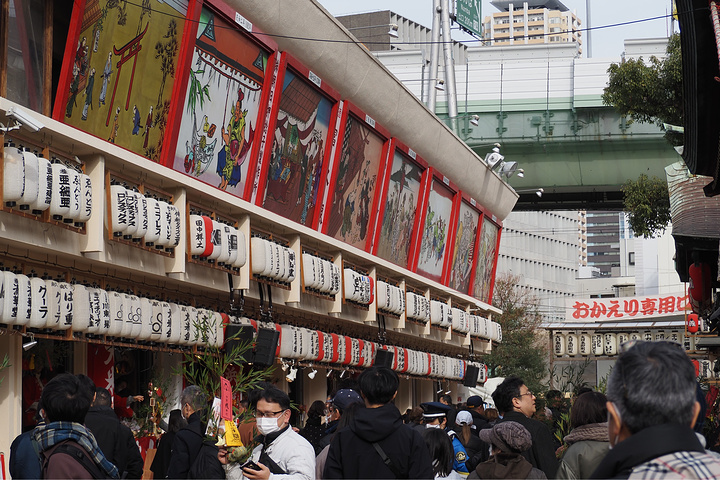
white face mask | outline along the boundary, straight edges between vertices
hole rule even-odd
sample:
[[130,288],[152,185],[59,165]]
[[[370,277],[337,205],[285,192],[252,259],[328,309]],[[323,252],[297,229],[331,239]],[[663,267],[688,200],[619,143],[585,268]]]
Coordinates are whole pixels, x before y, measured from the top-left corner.
[[263,435],[268,435],[279,430],[280,428],[278,425],[277,418],[261,418],[256,418],[256,425],[259,432]]
[[325,423],[328,424],[332,421],[332,417],[331,415],[327,415],[326,417],[325,415]]

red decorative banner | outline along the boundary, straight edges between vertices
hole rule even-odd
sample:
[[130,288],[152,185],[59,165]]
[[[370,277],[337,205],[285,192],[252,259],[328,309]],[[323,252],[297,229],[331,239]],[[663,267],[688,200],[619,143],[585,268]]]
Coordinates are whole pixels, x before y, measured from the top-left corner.
[[567,300],[566,319],[570,322],[581,320],[596,321],[619,319],[662,317],[674,315],[682,315],[688,311],[692,311],[690,304],[690,295],[659,295],[653,296],[632,297],[576,300]]
[[221,387],[221,399],[220,418],[227,420],[232,420],[232,390],[230,381],[223,377],[220,377]]

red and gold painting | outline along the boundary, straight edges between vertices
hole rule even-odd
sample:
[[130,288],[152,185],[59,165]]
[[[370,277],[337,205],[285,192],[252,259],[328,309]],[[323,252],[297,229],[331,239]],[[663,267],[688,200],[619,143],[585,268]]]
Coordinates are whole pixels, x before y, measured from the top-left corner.
[[89,0],[75,3],[71,26],[53,113],[54,118],[158,162],[168,137],[164,133],[169,124],[168,114],[171,108],[171,98],[177,77],[178,62],[188,11],[196,2],[149,0],[134,2],[111,0]]
[[497,244],[499,233],[499,227],[488,218],[484,216],[478,247],[477,261],[473,286],[473,291],[472,296],[487,303],[491,301],[493,281],[497,256]]
[[462,201],[460,208],[451,263],[448,286],[463,293],[468,293],[471,277],[471,270],[473,266],[475,244],[480,213],[468,203],[466,201]]
[[452,215],[455,192],[446,186],[441,179],[435,177],[432,181],[424,223],[421,234],[420,248],[417,266],[417,273],[441,283],[445,260],[448,254],[447,250],[448,238],[451,232]]

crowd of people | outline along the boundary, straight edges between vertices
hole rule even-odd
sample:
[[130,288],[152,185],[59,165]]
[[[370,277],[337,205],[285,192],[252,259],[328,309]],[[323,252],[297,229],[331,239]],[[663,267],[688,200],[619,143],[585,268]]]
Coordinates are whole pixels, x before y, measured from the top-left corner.
[[[198,386],[187,386],[180,396],[180,409],[171,412],[151,468],[154,478],[219,478],[260,480],[362,478],[460,479],[465,478],[493,479],[666,478],[709,479],[720,478],[720,454],[705,449],[704,438],[698,433],[705,416],[704,398],[696,380],[694,367],[681,347],[669,342],[635,342],[623,347],[607,383],[607,395],[588,389],[578,393],[569,411],[571,431],[559,441],[553,433],[563,409],[556,394],[546,394],[547,408],[537,413],[536,397],[520,377],[507,377],[492,394],[494,408],[489,408],[480,396],[471,396],[459,405],[453,405],[451,396],[443,395],[438,402],[426,402],[401,414],[394,402],[400,382],[396,373],[385,367],[371,367],[330,395],[311,404],[303,428],[291,426],[292,405],[288,394],[266,382],[249,393],[245,407],[254,413],[251,421],[239,425],[244,443],[255,446],[244,464],[231,461],[228,449],[205,439],[207,414],[211,399]],[[110,394],[83,375],[60,374],[44,386],[38,407],[39,425],[16,439],[11,450],[10,471],[13,478],[141,478],[143,462],[131,432],[120,422],[111,407]],[[538,413],[553,419],[549,424],[536,418]]]

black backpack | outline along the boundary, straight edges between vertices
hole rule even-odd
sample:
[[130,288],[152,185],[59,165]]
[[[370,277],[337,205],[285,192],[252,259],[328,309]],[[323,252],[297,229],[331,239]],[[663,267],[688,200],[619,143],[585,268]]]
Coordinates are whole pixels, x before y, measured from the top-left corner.
[[53,449],[52,453],[46,457],[43,453],[43,460],[41,474],[42,478],[47,478],[47,470],[50,458],[57,454],[62,453],[70,456],[83,466],[88,473],[90,473],[93,479],[108,479],[113,477],[108,476],[106,472],[97,465],[88,455],[83,448],[74,442],[64,442]]
[[226,478],[223,466],[218,459],[218,447],[214,444],[212,440],[205,440],[202,444],[199,451],[188,472],[188,479],[202,479],[223,480]]

